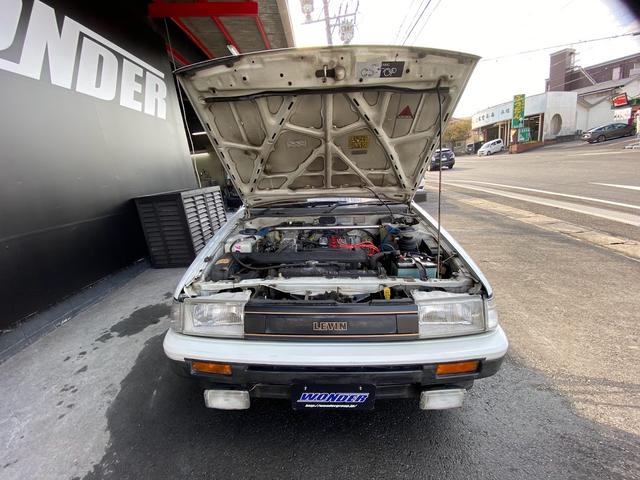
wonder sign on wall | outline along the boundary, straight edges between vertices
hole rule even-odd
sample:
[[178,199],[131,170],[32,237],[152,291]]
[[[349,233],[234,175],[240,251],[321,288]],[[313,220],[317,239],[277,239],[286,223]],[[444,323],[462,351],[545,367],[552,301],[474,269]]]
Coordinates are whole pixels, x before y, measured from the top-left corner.
[[25,35],[18,58],[7,58],[8,54],[2,54],[14,44],[23,7],[22,0],[1,0],[0,5],[0,69],[37,80],[41,78],[46,55],[51,84],[106,101],[118,102],[121,106],[163,119],[166,119],[166,101],[167,89],[162,72],[88,28],[65,16],[61,28],[57,25],[55,9],[38,0],[34,0]]

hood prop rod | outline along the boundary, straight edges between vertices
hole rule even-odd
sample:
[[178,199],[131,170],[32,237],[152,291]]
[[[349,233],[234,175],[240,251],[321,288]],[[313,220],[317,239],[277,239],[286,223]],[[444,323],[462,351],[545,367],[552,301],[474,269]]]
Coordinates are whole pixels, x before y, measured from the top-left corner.
[[[442,184],[442,162],[439,162],[438,167],[438,195],[437,218],[438,227],[437,228],[437,263],[436,278],[440,280],[441,274],[440,275],[441,265],[441,206]],[[442,129],[443,125],[442,118],[442,105],[440,87],[441,79],[439,79],[436,86],[436,90],[438,101],[438,114],[439,132],[438,134],[439,152],[442,152]]]

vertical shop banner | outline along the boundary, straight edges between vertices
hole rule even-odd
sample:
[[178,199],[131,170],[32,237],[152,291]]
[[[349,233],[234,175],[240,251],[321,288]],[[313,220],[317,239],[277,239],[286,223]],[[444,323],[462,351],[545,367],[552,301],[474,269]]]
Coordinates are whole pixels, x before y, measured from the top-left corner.
[[514,96],[512,112],[513,112],[512,119],[512,128],[520,128],[524,126],[525,97],[524,94]]

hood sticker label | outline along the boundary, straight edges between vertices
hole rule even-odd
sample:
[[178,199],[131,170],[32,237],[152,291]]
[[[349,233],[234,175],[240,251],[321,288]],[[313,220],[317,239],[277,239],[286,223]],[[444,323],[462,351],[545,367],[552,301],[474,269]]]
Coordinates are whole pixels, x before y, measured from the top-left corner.
[[382,62],[380,70],[380,78],[402,77],[403,75],[404,66],[405,62],[392,61],[390,62]]
[[307,147],[307,140],[305,139],[296,139],[292,140],[287,140],[286,144],[287,148],[303,148]]
[[398,119],[412,119],[415,117],[414,116],[409,105],[406,105],[400,112],[397,116]]
[[367,149],[369,144],[369,135],[353,135],[349,137],[349,149]]
[[349,137],[348,142],[348,146],[351,151],[351,155],[358,155],[367,154],[367,150],[369,145],[369,135],[353,135]]
[[356,65],[356,73],[363,78],[399,78],[403,76],[405,61],[382,61],[380,62],[358,62]]

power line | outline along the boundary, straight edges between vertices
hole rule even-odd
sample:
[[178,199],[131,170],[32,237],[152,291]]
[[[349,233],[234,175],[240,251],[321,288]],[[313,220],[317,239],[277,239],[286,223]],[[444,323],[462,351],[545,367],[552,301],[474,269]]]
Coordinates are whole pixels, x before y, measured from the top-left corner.
[[628,33],[593,39],[583,40],[579,40],[571,43],[561,44],[550,46],[513,53],[494,57],[486,58],[482,58],[479,62],[493,61],[505,58],[539,52],[551,49],[558,48],[567,47],[582,44],[594,42],[614,39],[624,37],[632,36],[636,36],[640,35],[640,32],[632,32]]
[[417,0],[411,0],[411,2],[400,24],[394,37],[394,41],[393,43],[397,42],[399,38],[406,21],[408,20],[412,10]]
[[419,38],[427,24],[429,23],[430,18],[431,18],[438,7],[441,1],[442,0],[437,0],[437,2],[431,10],[415,37],[416,41]]
[[426,3],[424,0],[423,3],[425,5],[421,12],[402,42],[401,45],[405,45],[405,44],[413,31],[420,20],[424,14],[431,2],[431,0],[427,0]]

